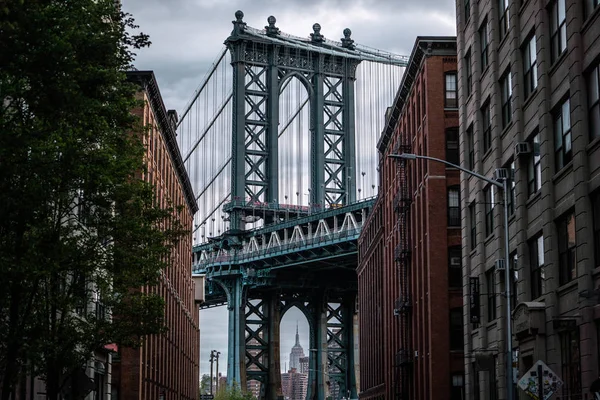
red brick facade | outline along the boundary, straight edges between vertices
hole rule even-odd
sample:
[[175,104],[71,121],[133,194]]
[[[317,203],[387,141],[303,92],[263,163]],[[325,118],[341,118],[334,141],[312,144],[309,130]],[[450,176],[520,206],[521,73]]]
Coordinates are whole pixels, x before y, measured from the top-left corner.
[[[460,281],[455,289],[449,285],[449,246],[458,246],[459,258],[461,241],[460,215],[453,215],[456,227],[448,227],[448,188],[456,186],[458,196],[459,171],[439,163],[412,160],[406,162],[406,168],[399,167],[399,160],[388,158],[389,154],[407,152],[443,159],[447,158],[447,134],[455,132],[455,151],[458,156],[458,110],[456,104],[446,103],[446,74],[457,71],[455,38],[418,37],[409,64],[392,108],[388,112],[387,124],[378,146],[380,153],[380,179],[379,198],[359,240],[359,305],[360,335],[363,339],[360,344],[361,384],[361,399],[459,399],[463,373],[463,357],[462,342],[451,345],[450,322],[451,309],[457,312],[458,332],[451,337],[459,342],[462,338],[462,293]],[[402,245],[402,235],[406,235],[406,245]],[[459,265],[455,273],[461,274]]]
[[[165,301],[165,323],[168,330],[165,334],[149,336],[140,349],[120,348],[119,352],[120,360],[113,365],[113,400],[115,388],[118,400],[194,400],[198,398],[199,378],[199,313],[194,301],[194,285],[191,274],[192,241],[191,233],[181,240],[172,255],[172,265],[165,270],[159,285],[152,287],[144,287],[143,290],[161,294]],[[187,175],[183,169],[179,150],[175,142],[174,124],[176,116],[166,112],[154,76],[151,72],[136,71],[130,74],[130,78],[141,83],[143,90],[138,94],[145,102],[145,106],[135,112],[150,129],[145,139],[148,170],[143,178],[156,184],[159,202],[163,208],[171,204],[175,207],[183,206],[184,212],[178,215],[184,230],[191,232],[194,214],[197,209]]]

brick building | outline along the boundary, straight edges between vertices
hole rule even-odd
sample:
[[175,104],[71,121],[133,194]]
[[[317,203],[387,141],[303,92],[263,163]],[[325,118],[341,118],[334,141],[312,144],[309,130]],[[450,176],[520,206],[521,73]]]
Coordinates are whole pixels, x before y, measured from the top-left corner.
[[406,72],[392,106],[388,111],[386,125],[378,144],[380,180],[379,196],[359,239],[359,316],[361,337],[369,339],[360,342],[361,376],[361,399],[461,399],[463,378],[462,307],[460,244],[459,171],[437,163],[413,161],[406,162],[388,158],[389,154],[408,152],[444,159],[458,164],[458,123],[456,41],[454,37],[417,37]]
[[[459,65],[460,145],[462,166],[491,178],[496,169],[504,168],[510,179],[509,219],[510,255],[507,265],[511,268],[513,345],[515,375],[520,377],[538,360],[544,361],[566,383],[556,396],[567,399],[587,398],[592,381],[599,376],[600,342],[600,102],[600,9],[598,0],[482,0],[478,1],[456,0]],[[500,195],[483,181],[463,174],[461,181],[464,283],[467,295],[467,278],[474,278],[480,293],[480,304],[465,304],[466,393],[468,399],[487,399],[506,398],[506,302],[504,273],[497,272],[497,261],[503,258],[503,207]]]
[[118,356],[113,361],[113,399],[126,400],[164,400],[197,399],[199,384],[199,313],[195,302],[196,296],[194,283],[191,274],[192,240],[191,236],[193,216],[197,207],[187,173],[184,168],[180,152],[175,139],[176,113],[165,109],[153,71],[128,71],[128,78],[140,85],[139,98],[145,101],[143,108],[133,111],[149,129],[145,140],[148,171],[142,178],[155,184],[157,189],[157,197],[162,207],[183,207],[183,212],[177,214],[184,229],[191,233],[182,238],[172,254],[172,265],[165,270],[158,285],[141,289],[161,294],[165,301],[165,323],[168,330],[165,334],[149,336],[140,349],[119,348]]

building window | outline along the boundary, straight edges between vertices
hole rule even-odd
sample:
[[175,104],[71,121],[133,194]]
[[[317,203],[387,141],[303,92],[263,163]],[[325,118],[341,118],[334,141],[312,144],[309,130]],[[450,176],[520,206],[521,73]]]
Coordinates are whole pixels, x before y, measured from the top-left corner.
[[483,149],[484,155],[491,147],[491,125],[490,104],[488,100],[484,105],[481,110],[482,115],[483,131]]
[[598,267],[600,266],[600,190],[597,190],[592,196],[593,220],[593,244],[595,255],[595,266]]
[[588,79],[588,93],[589,115],[589,123],[590,141],[596,138],[600,137],[600,65],[598,65],[590,72]]
[[500,40],[505,37],[509,29],[509,0],[499,0],[499,20],[500,36]]
[[531,38],[526,41],[526,44],[523,50],[524,70],[524,94],[526,99],[534,91],[537,86],[537,61],[536,38],[535,33]]
[[458,108],[457,97],[457,77],[456,72],[445,73],[445,108]]
[[539,133],[536,132],[529,141],[531,149],[531,154],[528,166],[528,190],[530,196],[535,193],[541,189],[541,165],[540,144],[540,140]]
[[448,279],[448,283],[450,288],[462,288],[462,261],[461,246],[452,246],[448,248],[449,268]]
[[479,400],[481,399],[480,378],[479,370],[477,366],[477,362],[472,362],[472,366],[473,376],[472,380],[473,384],[473,399],[475,400]]
[[462,307],[458,307],[450,309],[450,350],[457,351],[464,351],[463,346],[463,328]]
[[471,12],[470,4],[470,0],[464,0],[464,4],[465,22],[469,20]]
[[513,215],[515,211],[515,186],[516,188],[515,181],[515,162],[516,161],[512,160],[506,169],[507,169],[509,176],[509,186],[508,207],[508,211],[509,215]]
[[566,23],[565,0],[556,0],[552,6],[551,17],[551,61],[553,64],[565,50],[567,45],[566,28]]
[[502,115],[502,127],[505,128],[509,124],[512,119],[512,75],[509,69],[503,76],[500,81],[501,87],[501,93]]
[[467,138],[468,154],[468,168],[472,170],[475,168],[475,138],[473,134],[473,125],[471,124],[467,129],[466,134]]
[[517,252],[513,252],[509,257],[509,265],[512,278],[511,287],[511,309],[514,310],[518,303],[518,284],[519,272],[518,259]]
[[493,370],[488,373],[489,381],[489,389],[490,393],[489,400],[498,400],[499,396],[498,395],[498,387],[497,383],[498,371],[498,356],[494,354],[493,359]]
[[544,259],[544,253],[543,236],[540,235],[530,241],[529,245],[530,253],[531,292],[532,296],[531,300],[538,298],[545,293],[545,282]]
[[580,355],[579,344],[579,331],[577,327],[566,330],[560,334],[560,340],[562,372],[563,385],[562,390],[564,399],[579,399],[582,392],[581,381]]
[[471,50],[470,47],[466,54],[464,60],[465,67],[466,81],[466,92],[467,98],[472,92],[472,66],[471,61],[472,63],[471,54]]
[[489,61],[488,56],[488,37],[487,24],[487,20],[485,20],[479,30],[480,45],[481,51],[481,56],[482,72],[487,66]]
[[446,130],[446,161],[458,165],[460,164],[459,151],[459,141],[458,128],[450,128]]
[[451,389],[450,400],[464,400],[464,376],[461,374],[453,374],[451,377]]
[[598,5],[600,5],[600,0],[586,0],[585,15],[586,18],[588,18],[593,12]]
[[555,143],[556,172],[558,171],[571,161],[572,157],[571,140],[570,111],[570,102],[568,98],[560,107],[560,108],[554,119]]
[[475,249],[477,242],[476,233],[477,235],[476,228],[476,213],[475,204],[474,202],[469,205],[469,216],[470,230],[470,234],[471,250]]
[[488,323],[496,319],[496,311],[495,276],[495,269],[493,268],[485,272],[487,287],[487,307]]
[[484,191],[485,220],[485,233],[487,237],[493,234],[494,228],[494,202],[495,198],[494,193],[494,186],[489,185]]
[[460,202],[460,186],[457,185],[448,187],[448,191],[447,195],[448,197],[448,227],[461,227]]
[[559,284],[562,285],[574,280],[577,276],[576,259],[576,236],[575,215],[573,211],[570,211],[557,222],[559,247]]

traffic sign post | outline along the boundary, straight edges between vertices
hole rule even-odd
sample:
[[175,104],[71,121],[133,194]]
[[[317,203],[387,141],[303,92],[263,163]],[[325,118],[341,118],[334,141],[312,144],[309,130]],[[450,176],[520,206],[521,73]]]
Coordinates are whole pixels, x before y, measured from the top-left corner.
[[[543,361],[539,360],[527,373],[526,372],[519,381],[518,386],[534,400],[548,400],[555,393],[559,390],[563,383],[562,381]],[[540,394],[540,388],[542,388],[541,397]]]

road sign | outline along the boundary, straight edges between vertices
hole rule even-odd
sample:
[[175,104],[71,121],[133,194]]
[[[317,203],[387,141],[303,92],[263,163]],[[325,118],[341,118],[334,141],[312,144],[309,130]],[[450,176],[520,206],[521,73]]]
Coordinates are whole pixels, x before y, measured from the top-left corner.
[[522,390],[535,400],[540,400],[539,391],[539,382],[542,381],[543,392],[543,396],[541,400],[547,400],[562,386],[563,382],[543,361],[540,360],[534,364],[532,368],[519,380],[518,385]]
[[201,394],[200,396],[200,400],[212,400],[214,399],[214,395],[210,394]]

